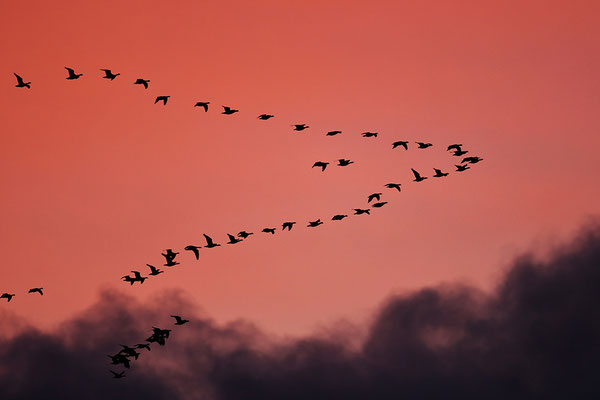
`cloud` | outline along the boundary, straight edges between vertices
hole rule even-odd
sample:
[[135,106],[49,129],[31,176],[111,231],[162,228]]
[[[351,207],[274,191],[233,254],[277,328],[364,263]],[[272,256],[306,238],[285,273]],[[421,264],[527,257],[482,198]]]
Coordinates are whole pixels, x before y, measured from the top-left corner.
[[[515,261],[494,294],[486,294],[467,286],[445,285],[391,298],[379,310],[360,346],[352,346],[354,334],[318,335],[284,341],[274,339],[248,322],[238,321],[221,326],[201,314],[179,292],[166,293],[146,305],[118,292],[104,291],[97,304],[52,332],[42,332],[30,327],[21,327],[18,333],[0,338],[0,391],[3,399],[204,399],[227,400],[250,399],[431,399],[536,399],[590,398],[600,393],[598,384],[600,347],[600,227],[592,227],[543,262],[526,255]],[[174,312],[193,320],[187,325],[176,327],[164,347],[154,346],[151,352],[143,352],[124,379],[117,380],[110,377],[108,355],[119,351],[118,343],[136,344],[151,334],[151,326],[167,327],[173,324],[168,315]],[[9,314],[0,314],[2,325],[14,320]]]

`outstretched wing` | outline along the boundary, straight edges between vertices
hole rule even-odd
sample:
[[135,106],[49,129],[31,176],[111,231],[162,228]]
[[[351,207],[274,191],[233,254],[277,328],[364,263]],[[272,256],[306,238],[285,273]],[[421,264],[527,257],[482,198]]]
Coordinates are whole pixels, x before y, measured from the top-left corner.
[[411,168],[412,171],[415,177],[415,179],[421,179],[421,177],[419,173],[414,169]]
[[15,76],[19,85],[23,85],[24,83],[23,79],[18,74],[14,73]]

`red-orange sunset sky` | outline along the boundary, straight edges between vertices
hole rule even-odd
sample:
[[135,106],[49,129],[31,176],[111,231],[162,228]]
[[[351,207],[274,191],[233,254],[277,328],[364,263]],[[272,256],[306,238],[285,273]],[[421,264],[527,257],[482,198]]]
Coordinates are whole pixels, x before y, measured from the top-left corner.
[[[439,283],[464,281],[489,290],[513,257],[532,246],[543,252],[545,242],[568,236],[599,210],[600,86],[600,3],[593,1],[115,1],[4,1],[0,7],[1,52],[0,221],[0,292],[17,293],[12,302],[0,304],[41,327],[52,327],[95,301],[101,288],[116,288],[146,299],[166,289],[181,290],[218,322],[244,317],[277,334],[302,334],[341,318],[362,321],[389,295]],[[485,159],[464,173],[454,173],[456,161],[445,149],[450,143],[463,143],[466,150]],[[380,191],[387,206],[337,222],[330,217],[367,207],[367,195]],[[146,262],[168,271],[132,287],[119,279],[133,269],[147,274]],[[218,249],[201,249],[198,262],[183,246],[204,244],[203,232],[222,244]],[[164,267],[161,252],[168,248],[180,251],[178,267]],[[255,232],[245,242],[226,246],[226,233]],[[31,89],[15,87],[14,71],[31,82]],[[83,74],[80,80],[66,81],[66,65]],[[113,81],[102,79],[101,67],[122,74]],[[421,183],[412,182],[412,167],[431,178]],[[409,151],[391,148],[395,140],[410,140]],[[298,221],[292,232],[280,232],[282,221]],[[447,178],[431,179],[434,166],[450,173]],[[324,172],[310,166],[318,160],[333,162]],[[241,110],[236,115],[221,115],[221,104]],[[27,295],[28,288],[44,286],[45,296]],[[414,140],[434,143],[431,149],[416,150]],[[389,182],[402,183],[402,193],[382,187]],[[344,168],[332,165],[341,157],[356,163]],[[138,77],[151,80],[148,89],[132,84]],[[196,101],[211,101],[208,113],[193,105]],[[158,95],[171,95],[167,105],[153,104]],[[290,124],[309,124],[304,132],[293,132]],[[263,227],[278,227],[275,236],[259,232]],[[307,222],[320,218],[324,225],[307,229]],[[256,119],[262,112],[276,115],[269,121]],[[378,138],[362,138],[364,131],[379,132]],[[341,136],[325,137],[330,130],[343,130]]]

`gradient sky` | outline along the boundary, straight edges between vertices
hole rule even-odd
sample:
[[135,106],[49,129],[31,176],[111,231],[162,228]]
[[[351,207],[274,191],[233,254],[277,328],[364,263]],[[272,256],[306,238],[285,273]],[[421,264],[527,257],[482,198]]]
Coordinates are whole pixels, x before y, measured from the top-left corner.
[[[0,14],[1,47],[0,82],[0,179],[3,189],[0,198],[0,290],[18,294],[10,304],[0,303],[40,326],[50,327],[94,302],[100,288],[118,287],[143,299],[169,287],[183,290],[218,321],[246,317],[272,332],[301,334],[338,318],[362,319],[390,294],[447,281],[466,281],[487,289],[497,281],[506,262],[521,251],[569,234],[591,215],[598,214],[600,70],[600,3],[592,1],[330,1],[174,2],[126,1],[80,2],[3,1]],[[201,250],[200,262],[182,253],[180,265],[141,285],[130,287],[119,278],[133,269],[146,272],[145,263],[161,265],[163,249],[203,243],[203,232],[225,243],[225,234],[244,230],[258,232],[243,244]],[[411,166],[431,176],[433,166],[452,171],[454,160],[444,148],[455,141],[486,160],[467,172],[417,184],[412,182]],[[366,206],[366,196],[381,190],[388,205],[369,216],[358,216],[333,224],[330,216]],[[426,151],[390,149],[393,140],[427,140],[435,145]],[[347,168],[311,169],[314,161],[343,158],[357,162]],[[299,221],[292,233],[258,234],[264,226],[279,226],[285,220]],[[33,83],[31,90],[15,88],[14,71]],[[114,82],[101,79],[100,67],[122,73]],[[77,81],[66,81],[65,65],[85,74]],[[208,114],[191,106],[202,99],[212,102]],[[167,107],[152,104],[157,95],[172,95]],[[221,116],[220,104],[241,110],[234,116]],[[402,182],[402,194],[381,187],[388,182]],[[139,76],[151,80],[149,90],[131,84]],[[43,298],[24,293],[37,285],[47,290]],[[305,229],[307,221],[321,218],[326,223],[317,229]],[[292,134],[290,124],[307,123],[311,129]],[[380,132],[376,140],[359,137],[366,130]],[[255,120],[263,112],[277,115],[270,121]],[[343,135],[325,138],[324,132],[340,129]]]

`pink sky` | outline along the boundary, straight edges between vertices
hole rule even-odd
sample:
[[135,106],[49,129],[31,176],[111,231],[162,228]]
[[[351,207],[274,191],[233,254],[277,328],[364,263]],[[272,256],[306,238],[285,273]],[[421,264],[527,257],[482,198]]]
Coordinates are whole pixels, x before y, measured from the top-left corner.
[[[488,289],[515,254],[571,233],[598,210],[600,66],[598,2],[507,1],[412,2],[237,2],[124,2],[13,1],[4,3],[0,26],[2,32],[0,178],[4,189],[0,198],[0,290],[18,294],[8,307],[38,325],[51,326],[95,301],[99,288],[117,287],[145,298],[167,289],[181,289],[219,321],[245,317],[274,332],[298,334],[343,317],[361,320],[389,294],[447,281],[466,281]],[[203,243],[203,232],[224,243],[227,234],[244,230],[257,232],[243,244],[201,250],[200,262],[182,253],[180,265],[141,285],[130,287],[118,279],[133,269],[146,272],[145,263],[161,265],[163,249]],[[455,141],[486,160],[467,172],[413,184],[410,167],[431,175],[435,166],[452,172],[454,160],[444,148]],[[388,205],[367,216],[356,216],[337,223],[330,216],[366,206],[367,195],[380,191]],[[422,140],[435,144],[430,150],[390,150],[393,140]],[[357,162],[347,168],[329,167],[324,173],[310,167],[317,160],[331,161],[345,157]],[[299,221],[293,231],[269,236],[258,231],[288,220]],[[31,90],[15,88],[14,71],[33,83]],[[78,81],[66,81],[65,65],[85,74]],[[122,73],[112,82],[101,78],[100,67]],[[212,102],[208,114],[191,106],[202,99]],[[46,296],[25,295],[28,288],[43,285]],[[157,95],[172,95],[166,107],[152,104]],[[139,76],[151,80],[149,90],[131,84]],[[386,182],[402,182],[402,194],[382,187]],[[220,115],[221,104],[241,110],[234,116]],[[289,124],[307,123],[311,129],[294,134]],[[326,224],[314,229],[305,228],[307,221],[321,218]],[[379,138],[361,138],[363,131],[378,131]],[[276,114],[271,121],[257,121],[260,113]],[[344,134],[325,138],[326,131],[340,129]]]

